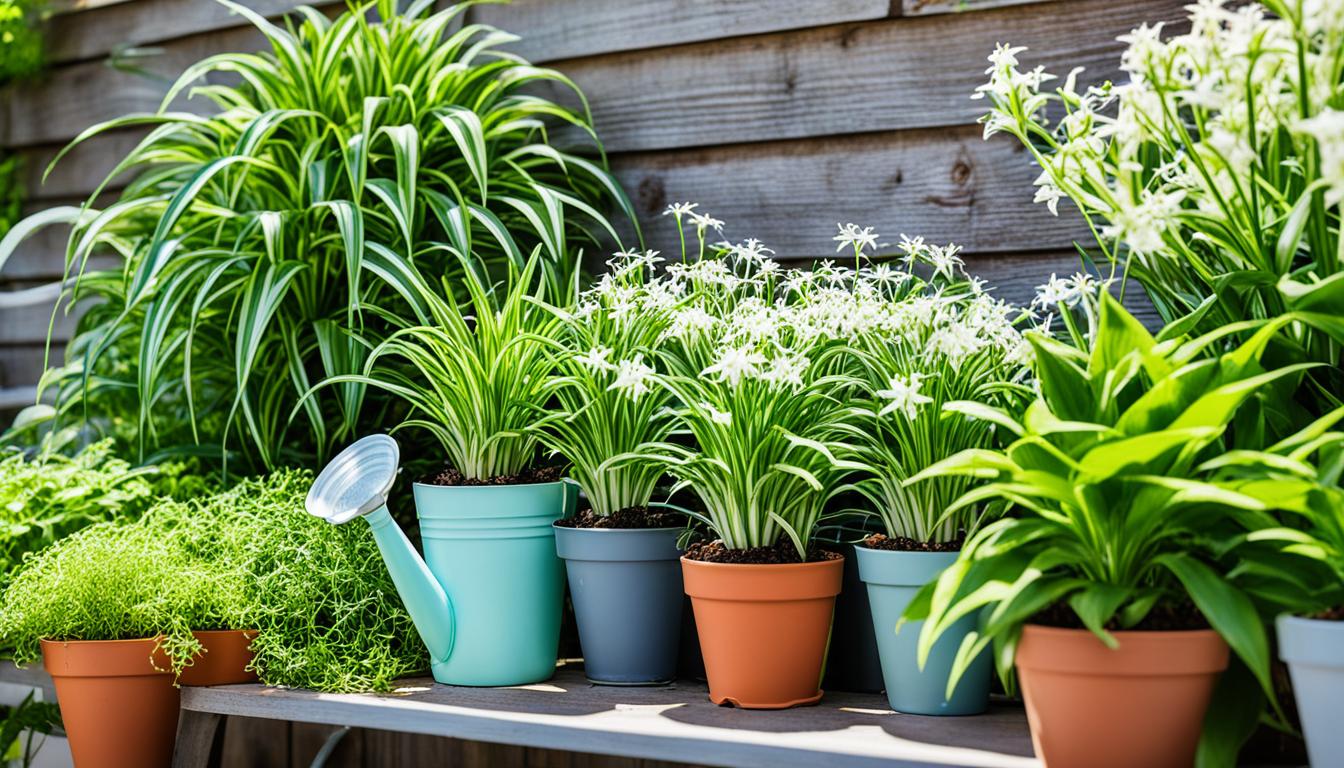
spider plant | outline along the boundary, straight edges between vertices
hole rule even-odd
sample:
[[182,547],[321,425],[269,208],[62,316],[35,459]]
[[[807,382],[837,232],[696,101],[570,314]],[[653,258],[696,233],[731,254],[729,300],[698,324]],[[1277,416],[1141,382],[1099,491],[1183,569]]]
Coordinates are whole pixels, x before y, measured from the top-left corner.
[[664,277],[686,293],[684,304],[675,311],[659,355],[660,371],[653,380],[673,394],[679,433],[689,437],[688,444],[668,440],[644,446],[638,457],[660,462],[677,482],[677,488],[690,487],[705,507],[704,515],[696,514],[730,550],[773,546],[787,536],[802,562],[809,558],[810,542],[828,500],[852,465],[837,457],[847,414],[844,392],[854,383],[833,362],[845,349],[836,322],[850,311],[828,286],[839,272],[830,266],[818,274],[784,273],[757,241],[716,248],[708,258],[669,266]]
[[[1027,313],[982,292],[976,283],[937,276],[928,283],[907,270],[885,270],[865,278],[877,290],[888,290],[887,321],[850,340],[851,372],[862,383],[853,400],[854,424],[848,443],[855,449],[849,459],[861,467],[850,484],[880,519],[887,536],[947,544],[974,533],[988,509],[984,506],[953,507],[953,503],[972,486],[973,478],[945,475],[914,486],[903,482],[930,466],[964,449],[994,447],[1001,433],[993,423],[943,413],[943,406],[954,401],[975,400],[1010,408],[1027,394],[1029,348],[1018,328]],[[942,248],[906,240],[907,263],[937,261]]]
[[554,354],[556,373],[547,384],[553,400],[537,425],[539,441],[570,463],[569,474],[584,492],[595,514],[605,516],[623,510],[648,506],[664,470],[657,463],[629,459],[643,444],[667,440],[675,424],[670,411],[671,394],[664,388],[650,385],[658,346],[680,298],[662,282],[651,279],[655,264],[660,260],[656,252],[618,254],[608,263],[610,269],[593,288],[581,295],[575,311],[557,310],[565,326]]
[[[1077,69],[1057,88],[1042,87],[1053,76],[1018,64],[1024,48],[1001,46],[990,56],[989,82],[978,90],[992,105],[984,119],[986,136],[1001,132],[1014,135],[1042,168],[1036,198],[1055,211],[1061,199],[1071,200],[1083,214],[1112,273],[1135,276],[1168,323],[1202,309],[1201,332],[1246,319],[1277,317],[1289,309],[1280,281],[1305,283],[1337,277],[1341,270],[1340,203],[1344,196],[1344,104],[1338,87],[1344,70],[1344,17],[1338,4],[1291,0],[1266,0],[1230,9],[1226,0],[1190,4],[1188,32],[1163,37],[1163,24],[1145,25],[1120,39],[1129,44],[1119,63],[1128,83],[1078,90]],[[1316,416],[1339,406],[1341,346],[1311,321],[1287,328],[1274,343],[1281,355],[1330,364],[1310,372],[1305,401]]]
[[[616,236],[602,209],[613,203],[628,215],[632,209],[601,161],[560,150],[550,142],[553,125],[587,136],[600,154],[586,106],[577,112],[530,94],[529,86],[545,81],[578,91],[566,77],[498,49],[515,37],[483,25],[459,23],[467,4],[433,12],[430,0],[415,1],[403,14],[388,0],[353,7],[334,19],[304,7],[281,26],[230,0],[218,0],[259,28],[270,50],[213,55],[189,67],[168,91],[158,112],[114,119],[84,131],[64,151],[110,131],[138,127],[149,133],[108,175],[75,219],[65,264],[73,285],[66,298],[97,300],[79,324],[79,354],[59,391],[63,415],[96,417],[107,390],[134,391],[139,450],[209,444],[216,457],[235,447],[247,466],[271,467],[297,461],[321,463],[332,449],[398,413],[392,399],[352,379],[303,400],[296,424],[288,416],[314,381],[363,370],[370,350],[396,329],[420,320],[411,273],[457,276],[463,272],[459,255],[469,254],[496,273],[538,247],[555,271],[573,263],[572,253],[596,234]],[[168,111],[182,93],[209,101],[218,111],[208,116]],[[90,255],[101,251],[124,257],[120,270],[84,275]],[[131,169],[139,174],[106,208],[96,204],[112,181]],[[231,85],[205,82],[215,74],[226,74]]]
[[444,285],[443,295],[421,282],[413,295],[422,306],[428,321],[396,331],[369,352],[362,374],[333,376],[317,387],[358,384],[386,391],[406,404],[413,414],[395,429],[418,428],[428,431],[440,444],[449,463],[468,479],[479,480],[517,475],[532,465],[537,456],[537,427],[544,414],[535,406],[546,401],[553,368],[552,351],[564,327],[560,318],[545,305],[547,282],[541,278],[540,255],[536,250],[521,269],[509,266],[507,290],[495,290],[469,261],[461,279],[469,297],[464,307]]
[[[1022,626],[1050,606],[1059,606],[1110,647],[1117,645],[1111,631],[1138,628],[1154,611],[1189,604],[1225,639],[1243,666],[1226,680],[1250,680],[1250,689],[1220,698],[1217,706],[1250,707],[1250,724],[1265,695],[1273,698],[1265,620],[1281,608],[1281,595],[1294,589],[1292,571],[1278,572],[1283,559],[1254,542],[1255,532],[1279,526],[1270,510],[1282,503],[1273,497],[1258,498],[1219,480],[1213,467],[1263,438],[1262,413],[1246,405],[1267,395],[1273,382],[1302,376],[1309,363],[1266,369],[1259,362],[1271,340],[1292,318],[1242,323],[1191,339],[1176,325],[1156,339],[1108,293],[1101,293],[1097,334],[1084,348],[1031,332],[1040,395],[1021,414],[971,401],[946,404],[947,411],[989,421],[1017,436],[1004,450],[968,449],[936,464],[907,481],[911,485],[947,475],[987,481],[963,495],[952,509],[998,500],[1012,504],[1013,515],[985,525],[966,543],[957,562],[919,594],[905,618],[926,620],[918,638],[922,664],[937,638],[960,618],[982,610],[979,630],[968,636],[958,654],[949,689],[979,652],[994,643],[1000,674],[1008,679]],[[1243,734],[1233,725],[1206,731],[1208,755],[1234,756]],[[1205,721],[1244,725],[1248,719],[1223,711]],[[1254,329],[1249,338],[1220,354],[1223,343]]]

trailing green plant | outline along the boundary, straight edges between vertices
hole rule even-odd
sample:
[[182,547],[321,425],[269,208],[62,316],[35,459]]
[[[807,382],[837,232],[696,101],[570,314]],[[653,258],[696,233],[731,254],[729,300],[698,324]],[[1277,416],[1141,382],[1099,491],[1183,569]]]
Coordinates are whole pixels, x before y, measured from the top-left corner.
[[44,43],[41,26],[46,3],[41,0],[0,0],[0,84],[31,76],[40,71],[45,64]]
[[546,402],[553,370],[551,350],[562,330],[563,320],[545,305],[548,282],[540,278],[541,260],[536,251],[520,270],[510,265],[505,290],[497,290],[470,264],[460,280],[469,297],[465,306],[446,291],[444,296],[420,282],[414,295],[426,323],[398,330],[368,353],[362,374],[331,377],[318,387],[353,384],[385,390],[403,401],[413,414],[392,431],[413,427],[427,430],[438,442],[451,466],[471,480],[517,475],[537,460],[537,425],[545,416],[537,406]]
[[[850,340],[851,374],[861,382],[853,398],[849,459],[860,466],[848,485],[866,500],[868,509],[877,515],[887,535],[925,542],[949,543],[972,534],[993,505],[953,507],[953,503],[974,484],[973,478],[943,476],[912,486],[903,481],[963,449],[995,447],[1002,432],[993,423],[943,413],[944,404],[971,399],[1010,409],[1027,395],[1030,349],[1018,328],[1030,313],[992,297],[959,271],[955,246],[930,246],[921,239],[903,238],[904,268],[882,263],[862,271],[859,285],[888,292],[883,319]],[[932,279],[922,279],[913,272],[916,264],[936,269]],[[857,257],[861,256],[865,243],[852,242]]]
[[[102,134],[128,127],[147,127],[150,133],[114,168],[84,206],[55,217],[74,224],[67,251],[68,300],[94,300],[81,321],[68,368],[43,381],[56,389],[63,419],[115,417],[131,400],[141,456],[157,448],[227,455],[252,468],[323,460],[337,447],[399,415],[393,399],[351,380],[305,398],[315,381],[363,371],[370,349],[407,324],[431,322],[418,295],[428,276],[437,291],[440,276],[457,277],[468,259],[496,271],[538,248],[558,282],[577,248],[599,236],[617,237],[602,209],[612,204],[629,216],[630,204],[601,162],[555,148],[550,131],[562,127],[597,144],[584,99],[568,78],[498,48],[517,38],[481,24],[457,25],[467,4],[433,12],[431,0],[418,0],[400,14],[392,0],[356,5],[334,19],[305,6],[281,26],[240,4],[218,0],[256,26],[270,46],[265,52],[215,54],[189,67],[169,90],[158,112],[115,119],[83,131],[64,151]],[[203,97],[218,109],[210,117],[167,111],[182,93]],[[581,107],[571,109],[531,93],[538,83],[571,91]],[[89,258],[98,252],[122,256],[123,266],[108,272],[86,273]],[[98,204],[108,183],[130,170],[137,175],[108,205]],[[231,84],[203,82],[217,72]]]
[[[986,136],[1003,131],[1017,137],[1042,167],[1036,198],[1056,211],[1059,200],[1069,198],[1084,215],[1111,270],[1136,277],[1168,323],[1198,311],[1200,332],[1247,319],[1275,318],[1292,309],[1297,294],[1316,281],[1331,281],[1337,295],[1344,256],[1340,211],[1344,185],[1344,5],[1313,0],[1268,0],[1227,8],[1225,0],[1212,0],[1189,6],[1190,31],[1162,39],[1163,25],[1144,25],[1121,39],[1129,44],[1120,61],[1128,83],[1079,89],[1076,68],[1053,93],[1042,86],[1054,78],[1039,67],[1025,71],[1016,58],[1025,49],[1001,45],[990,58],[989,82],[978,90],[992,105],[984,119]],[[1330,364],[1309,374],[1308,409],[1317,417],[1341,404],[1341,335],[1337,319],[1322,318],[1335,329],[1333,338],[1304,314],[1275,341],[1276,355]]]
[[[1267,399],[1272,382],[1303,376],[1308,363],[1266,369],[1260,361],[1272,339],[1292,318],[1240,323],[1191,339],[1182,325],[1172,325],[1155,338],[1107,292],[1100,294],[1096,334],[1084,347],[1029,332],[1039,396],[1019,414],[972,401],[946,404],[947,411],[989,421],[1017,436],[1004,450],[969,449],[936,464],[907,481],[911,484],[949,475],[984,481],[955,502],[953,509],[997,500],[1010,503],[1014,514],[986,525],[968,541],[957,561],[915,599],[905,618],[925,620],[918,642],[922,664],[936,639],[959,618],[980,612],[979,628],[967,637],[957,655],[949,690],[976,655],[992,644],[1001,676],[1008,678],[1022,626],[1052,607],[1114,648],[1113,630],[1143,628],[1155,611],[1172,615],[1189,603],[1227,641],[1238,661],[1221,683],[1233,689],[1215,697],[1200,752],[1203,764],[1231,764],[1265,700],[1273,697],[1265,622],[1283,608],[1283,595],[1296,592],[1292,571],[1279,571],[1284,559],[1275,547],[1253,540],[1256,532],[1279,526],[1271,511],[1284,503],[1273,494],[1258,498],[1224,482],[1216,468],[1239,450],[1257,448],[1266,431],[1246,418],[1265,419],[1276,402],[1248,410],[1249,402]],[[1248,338],[1220,353],[1224,343],[1253,331]]]
[[0,584],[17,567],[26,554],[35,552],[80,529],[96,523],[116,519],[134,519],[151,506],[160,495],[156,477],[158,470],[152,467],[135,469],[112,454],[110,443],[106,441],[88,446],[72,457],[46,452],[30,459],[16,450],[0,454]]
[[144,523],[190,558],[238,578],[243,590],[238,623],[259,633],[251,647],[255,655],[254,667],[265,684],[334,692],[386,691],[396,679],[424,670],[429,658],[392,582],[374,541],[363,531],[350,526],[333,526],[304,512],[304,499],[313,479],[309,472],[286,470],[264,477],[246,480],[225,491],[188,502],[159,505],[146,516]]
[[555,309],[564,322],[553,355],[554,374],[548,379],[545,415],[535,424],[541,444],[562,456],[570,466],[568,475],[576,481],[596,514],[605,516],[626,509],[647,507],[664,472],[659,463],[629,459],[643,444],[667,440],[676,424],[669,407],[673,398],[668,390],[648,383],[657,361],[657,349],[682,299],[664,282],[654,279],[654,266],[662,260],[655,251],[617,253],[596,285],[579,295],[577,309]]
[[243,628],[246,605],[244,584],[234,570],[193,557],[157,527],[144,519],[130,522],[112,521],[98,523],[72,534],[26,561],[9,583],[0,602],[0,638],[14,649],[14,661],[21,665],[41,658],[41,640],[114,640],[158,638],[156,649],[165,652],[174,674],[190,664],[201,648],[192,630]]

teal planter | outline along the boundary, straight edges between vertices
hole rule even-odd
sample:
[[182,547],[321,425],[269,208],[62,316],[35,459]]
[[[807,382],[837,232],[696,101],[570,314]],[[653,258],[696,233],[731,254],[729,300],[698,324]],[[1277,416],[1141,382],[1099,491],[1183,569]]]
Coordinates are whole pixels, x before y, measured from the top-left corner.
[[954,658],[963,638],[976,627],[976,615],[968,616],[956,623],[934,646],[924,670],[919,669],[917,652],[918,638],[923,622],[908,622],[896,633],[895,628],[902,614],[919,589],[934,579],[957,558],[957,553],[884,551],[855,546],[860,578],[866,583],[884,682],[889,703],[895,711],[912,714],[943,716],[980,714],[987,709],[992,660],[987,652],[978,656],[961,679],[950,700],[944,696]]
[[395,583],[430,654],[433,678],[440,683],[473,686],[503,686],[533,683],[551,678],[556,666],[565,572],[556,552],[552,523],[572,510],[575,497],[564,482],[525,485],[448,487],[414,484],[414,496],[425,554],[423,561],[383,507],[365,515]]

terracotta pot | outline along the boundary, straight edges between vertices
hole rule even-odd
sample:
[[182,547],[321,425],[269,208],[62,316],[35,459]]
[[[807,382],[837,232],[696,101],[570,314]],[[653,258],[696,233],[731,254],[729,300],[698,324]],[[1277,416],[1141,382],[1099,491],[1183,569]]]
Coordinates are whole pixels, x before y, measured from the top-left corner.
[[1193,765],[1203,721],[1217,678],[1228,665],[1229,648],[1213,630],[1185,631],[1122,631],[1112,633],[1121,645],[1112,651],[1089,631],[1028,625],[1024,630],[1015,657],[1036,753],[1048,768],[1132,768],[1188,768]]
[[821,697],[820,683],[836,597],[842,587],[843,559],[801,564],[773,565],[705,563],[681,558],[685,590],[691,598],[712,702],[752,709],[779,709],[816,703]]
[[157,670],[151,658],[158,642],[151,638],[115,641],[42,641],[44,666],[52,677],[74,763],[81,768],[154,768],[171,764],[178,718],[180,696],[170,671]]
[[179,684],[189,686],[205,686],[252,683],[258,680],[256,672],[246,669],[254,658],[249,646],[256,636],[255,630],[213,630],[209,631],[196,631],[192,634],[201,642],[204,652],[196,657],[192,664],[184,669],[179,677]]

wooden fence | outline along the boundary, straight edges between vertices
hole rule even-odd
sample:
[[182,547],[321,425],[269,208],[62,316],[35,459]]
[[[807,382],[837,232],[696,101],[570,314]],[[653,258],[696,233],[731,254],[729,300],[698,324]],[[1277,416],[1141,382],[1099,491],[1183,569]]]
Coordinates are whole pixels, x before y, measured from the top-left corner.
[[[570,74],[586,93],[615,169],[635,201],[654,247],[668,248],[671,230],[658,214],[671,201],[690,200],[728,223],[728,237],[758,237],[784,257],[826,256],[837,221],[871,225],[891,241],[902,232],[964,246],[969,269],[994,282],[1004,296],[1023,301],[1053,272],[1072,273],[1079,265],[1070,244],[1087,236],[1076,214],[1055,217],[1031,202],[1036,169],[1011,137],[983,141],[976,120],[985,105],[968,97],[984,79],[985,57],[998,41],[1031,46],[1025,60],[1060,74],[1085,65],[1087,82],[1117,77],[1118,37],[1140,23],[1179,19],[1184,0],[701,0],[518,0],[511,5],[477,6],[470,20],[491,23],[523,36],[515,50]],[[80,202],[141,134],[128,130],[75,150],[42,184],[42,169],[64,143],[95,121],[156,108],[169,80],[190,63],[213,52],[257,48],[259,36],[211,0],[71,0],[49,25],[51,69],[40,81],[11,87],[0,98],[0,145],[25,157],[27,208]],[[402,766],[457,756],[463,764],[570,765],[569,758],[538,751],[506,750],[366,733],[343,748],[341,764],[359,764],[365,754]],[[230,725],[228,764],[283,766],[311,759],[322,734],[304,726],[247,726]],[[49,317],[45,309],[0,313],[0,389],[31,386],[39,376]],[[54,231],[31,240],[0,272],[0,290],[35,286],[60,277],[64,234]],[[291,0],[245,0],[249,6],[274,16],[290,10]],[[56,324],[56,355],[74,323],[62,316]]]

